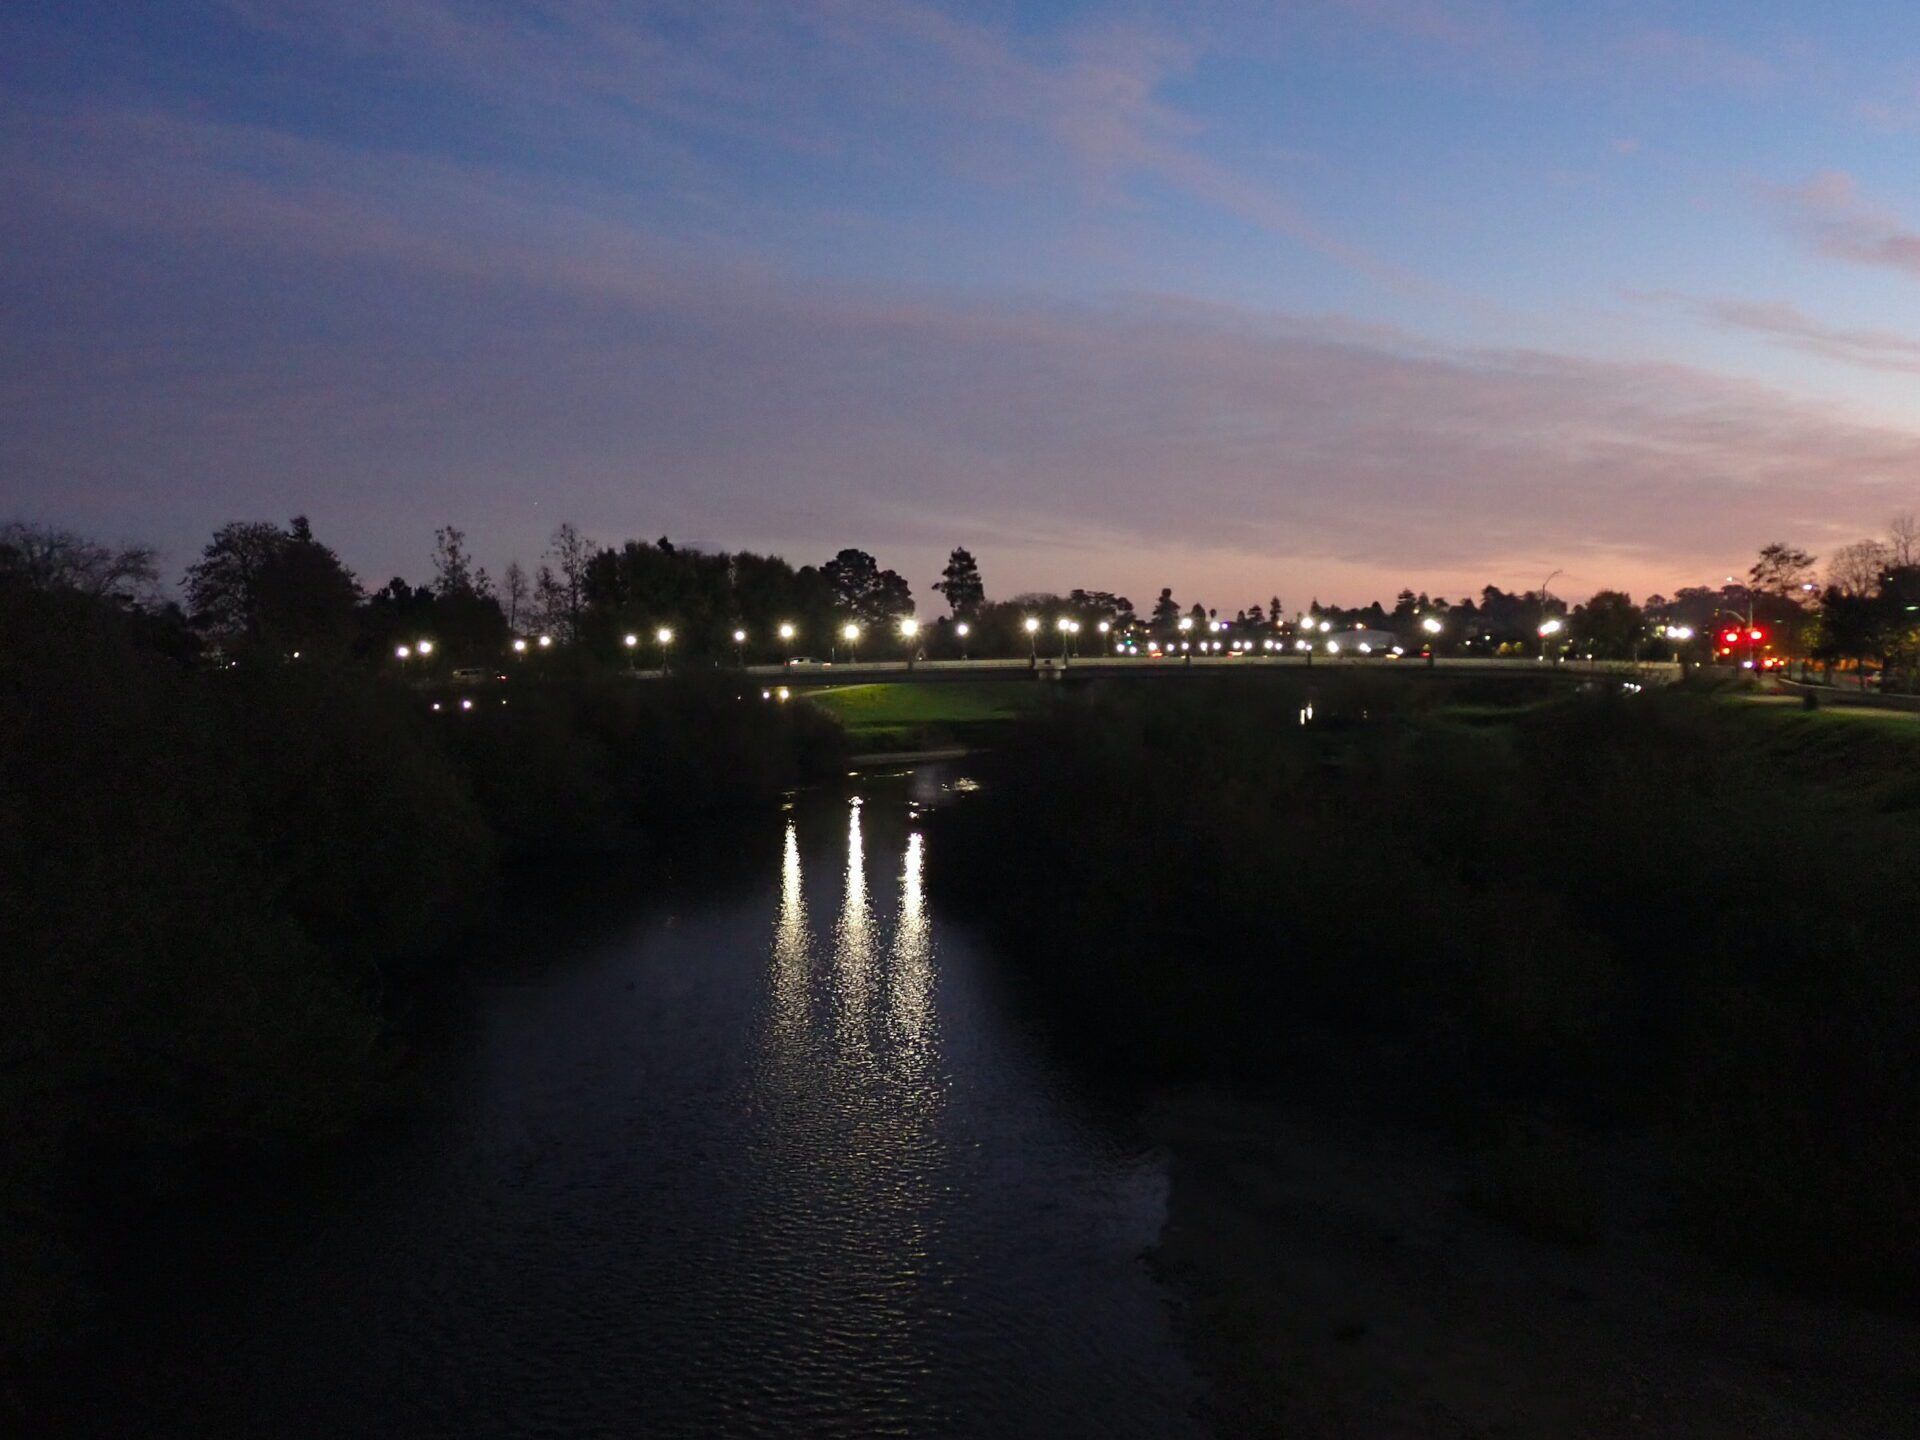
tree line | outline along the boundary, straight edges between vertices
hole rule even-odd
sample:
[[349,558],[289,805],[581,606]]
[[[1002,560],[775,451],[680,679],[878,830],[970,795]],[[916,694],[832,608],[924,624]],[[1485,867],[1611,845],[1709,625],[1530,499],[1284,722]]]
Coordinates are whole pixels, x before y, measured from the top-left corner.
[[1057,622],[1075,621],[1088,644],[1103,625],[1114,638],[1295,635],[1304,616],[1340,631],[1361,627],[1391,634],[1407,651],[1487,655],[1545,653],[1542,626],[1552,625],[1555,651],[1603,659],[1705,657],[1720,626],[1763,624],[1775,649],[1835,666],[1875,664],[1889,687],[1915,688],[1920,672],[1920,522],[1909,514],[1891,521],[1886,535],[1839,548],[1820,577],[1813,555],[1780,541],[1763,548],[1743,578],[1636,600],[1611,588],[1571,606],[1548,588],[1512,592],[1492,584],[1460,601],[1403,588],[1391,604],[1285,606],[1277,594],[1230,611],[1180,599],[1166,586],[1142,613],[1127,596],[1091,587],[990,599],[977,557],[957,546],[933,587],[946,613],[902,631],[916,610],[909,582],[866,551],[848,546],[818,565],[794,565],[781,557],[677,545],[668,538],[602,546],[563,522],[530,572],[515,560],[497,582],[471,557],[465,532],[452,524],[435,530],[426,584],[397,577],[368,590],[302,516],[286,523],[236,522],[220,527],[184,575],[180,604],[161,598],[155,556],[148,547],[108,547],[65,532],[16,524],[0,527],[0,567],[29,577],[54,575],[136,606],[180,648],[227,660],[326,655],[382,663],[428,639],[434,666],[496,662],[511,654],[513,640],[536,637],[604,661],[664,658],[663,631],[676,659],[766,661],[795,657],[931,655],[1012,656],[1066,645]]

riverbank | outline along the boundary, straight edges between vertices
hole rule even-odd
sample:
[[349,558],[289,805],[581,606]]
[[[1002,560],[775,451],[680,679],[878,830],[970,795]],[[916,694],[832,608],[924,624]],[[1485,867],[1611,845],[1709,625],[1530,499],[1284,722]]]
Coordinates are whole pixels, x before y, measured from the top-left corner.
[[[1477,1294],[1476,1266],[1512,1270],[1508,1246],[1567,1245],[1632,1295],[1640,1269],[1730,1270],[1803,1299],[1756,1313],[1789,1318],[1827,1303],[1869,1325],[1869,1305],[1911,1315],[1920,1291],[1920,1241],[1911,1224],[1920,1176],[1920,979],[1911,966],[1910,876],[1920,861],[1920,749],[1915,736],[1701,694],[1590,696],[1503,709],[1480,698],[1321,681],[1293,695],[1248,688],[1103,698],[1038,719],[1000,759],[992,785],[938,822],[949,897],[1006,948],[1062,1038],[1097,1069],[1231,1096],[1245,1112],[1201,1116],[1172,1140],[1177,1182],[1169,1261],[1194,1264],[1212,1341],[1241,1329],[1255,1341],[1249,1385],[1303,1339],[1284,1270],[1258,1280],[1265,1246],[1298,1255],[1293,1225],[1332,1224],[1371,1190],[1465,1196],[1474,1222],[1508,1238],[1476,1250],[1454,1218],[1423,1221],[1460,1248],[1461,1268],[1426,1297],[1384,1293],[1382,1306],[1508,1335],[1512,1385],[1550,1395],[1563,1383],[1554,1354],[1527,1370],[1525,1333],[1542,1319],[1518,1293]],[[1563,1355],[1645,1369],[1672,1338],[1652,1292],[1617,1314],[1618,1332],[1568,1332]],[[1432,1378],[1430,1432],[1378,1394],[1380,1429],[1358,1422],[1347,1434],[1448,1434],[1449,1380]],[[1294,1153],[1292,1122],[1262,1108],[1276,1094],[1333,1125],[1339,1141]],[[1756,1415],[1792,1434],[1794,1412],[1727,1411],[1659,1381],[1731,1433]],[[1853,1409],[1912,1401],[1899,1377],[1872,1370]],[[1338,1180],[1315,1200],[1302,1165]],[[1635,1249],[1642,1233],[1658,1237],[1661,1260]],[[1374,1320],[1327,1321],[1355,1338]],[[1219,1231],[1222,1249],[1181,1237]],[[1326,1215],[1287,1218],[1295,1201]]]
[[1551,1436],[1558,1440],[1614,1440],[1627,1435],[1686,1435],[1692,1440],[1852,1440],[1920,1435],[1919,1321],[1801,1297],[1702,1260],[1633,1181],[1649,1159],[1632,1141],[1598,1143],[1582,1162],[1610,1178],[1610,1219],[1587,1244],[1524,1236],[1484,1208],[1485,1161],[1425,1130],[1328,1116],[1203,1088],[1170,1093],[1154,1110],[1151,1127],[1172,1158],[1168,1222],[1155,1260],[1181,1296],[1181,1322],[1202,1372],[1214,1383],[1222,1440],[1269,1436],[1303,1440],[1467,1440],[1471,1437]]

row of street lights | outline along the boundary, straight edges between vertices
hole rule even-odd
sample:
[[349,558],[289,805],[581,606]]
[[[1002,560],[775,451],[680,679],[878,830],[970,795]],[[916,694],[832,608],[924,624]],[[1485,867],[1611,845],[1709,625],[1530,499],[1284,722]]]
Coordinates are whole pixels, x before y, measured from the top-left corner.
[[[1054,626],[1061,638],[1061,657],[1063,664],[1072,658],[1083,624],[1072,616],[1060,616]],[[395,655],[400,661],[431,656],[435,643],[425,638],[396,646]],[[909,644],[909,666],[917,657],[915,644],[922,624],[911,615],[897,621],[898,635]],[[1296,635],[1330,634],[1334,625],[1324,618],[1303,614],[1295,624]],[[555,641],[549,633],[532,638],[516,637],[510,642],[514,654],[524,656],[533,648],[550,649]],[[864,632],[861,624],[849,621],[840,627],[836,636],[848,646],[851,657],[857,657],[857,646]],[[1040,617],[1029,615],[1022,620],[1022,628],[1029,638],[1031,661],[1038,661],[1038,636],[1044,627]],[[1435,658],[1431,642],[1444,631],[1444,623],[1431,614],[1421,619],[1421,628],[1430,639],[1425,655],[1431,665]],[[1538,627],[1542,660],[1546,657],[1548,640],[1565,628],[1560,618],[1550,618]],[[659,626],[651,638],[660,647],[663,664],[676,637],[673,627]],[[788,652],[799,631],[792,621],[778,624],[777,635]],[[952,627],[966,660],[972,626],[961,620]],[[1663,627],[1661,633],[1673,642],[1692,638],[1693,631],[1689,627]],[[749,631],[735,627],[730,635],[742,664]],[[630,631],[622,636],[625,649],[635,658],[642,643],[640,634]],[[1177,620],[1177,629],[1183,637],[1190,636],[1197,624],[1191,615]],[[1294,648],[1311,660],[1315,646],[1305,638],[1295,638]],[[1103,637],[1112,633],[1112,622],[1102,618],[1093,627]],[[1224,621],[1208,621],[1209,632],[1218,634],[1228,628]],[[1270,651],[1283,649],[1285,641],[1269,639],[1262,647]],[[1190,662],[1194,644],[1184,638],[1179,647]],[[1197,646],[1202,652],[1221,649],[1220,643],[1204,641]],[[1339,654],[1339,641],[1327,639],[1328,653]],[[1251,640],[1234,643],[1235,650],[1253,649]],[[1114,640],[1116,651],[1131,645],[1125,637]]]

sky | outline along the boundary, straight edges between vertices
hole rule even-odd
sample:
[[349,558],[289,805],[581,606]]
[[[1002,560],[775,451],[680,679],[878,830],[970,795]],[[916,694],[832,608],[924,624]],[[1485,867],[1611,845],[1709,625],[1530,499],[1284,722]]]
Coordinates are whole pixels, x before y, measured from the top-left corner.
[[220,522],[305,515],[366,582],[425,577],[435,527],[458,524],[484,564],[534,563],[561,520],[604,542],[660,536],[817,562],[853,544],[909,576],[924,607],[949,547],[974,549],[991,594],[1082,586],[1221,606],[1513,589],[1664,591],[1723,578],[1776,538],[1823,554],[1920,505],[1920,14],[1903,0],[1190,0],[1185,3],[497,0],[12,0],[0,9],[0,514],[158,546],[176,572]]

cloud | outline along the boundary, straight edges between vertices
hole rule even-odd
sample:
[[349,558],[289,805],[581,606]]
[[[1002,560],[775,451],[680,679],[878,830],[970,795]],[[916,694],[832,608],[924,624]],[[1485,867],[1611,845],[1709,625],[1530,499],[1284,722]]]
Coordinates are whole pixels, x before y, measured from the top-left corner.
[[[1201,55],[1195,42],[1142,22],[1084,22],[1038,36],[1019,36],[955,11],[912,0],[848,0],[770,7],[731,0],[627,9],[536,1],[505,11],[434,0],[227,0],[231,11],[252,27],[364,62],[375,59],[418,82],[455,87],[484,105],[492,122],[527,135],[607,135],[656,157],[674,157],[696,184],[698,139],[729,138],[911,174],[932,152],[965,177],[1055,190],[1063,180],[1091,200],[1131,205],[1130,187],[1147,180],[1380,280],[1409,285],[1412,280],[1322,229],[1295,200],[1262,178],[1211,159],[1196,142],[1201,127],[1165,97],[1169,82],[1186,77]],[[698,183],[724,183],[710,171]]]
[[1823,254],[1857,264],[1891,269],[1920,278],[1920,233],[1887,211],[1862,199],[1855,179],[1844,171],[1825,171],[1798,186],[1774,188],[1767,193],[1785,223]]
[[1788,303],[1679,295],[1667,291],[1629,297],[1677,308],[1719,329],[1763,335],[1791,348],[1850,365],[1884,372],[1920,374],[1920,340],[1887,330],[1836,327],[1825,324]]
[[231,516],[312,511],[369,574],[405,565],[394,547],[451,517],[526,554],[563,514],[601,535],[697,533],[814,556],[849,540],[885,542],[930,571],[953,542],[1005,557],[1002,584],[1159,586],[1264,594],[1274,589],[1516,583],[1552,563],[1591,583],[1666,589],[1777,533],[1814,545],[1873,521],[1920,469],[1920,434],[1862,423],[1771,389],[1679,367],[1436,344],[1390,330],[1139,294],[1091,305],[830,283],[656,235],[580,191],[434,160],[357,154],[261,130],[127,112],[102,112],[30,134],[0,156],[0,176],[21,203],[0,229],[18,271],[48,278],[17,306],[17,340],[0,363],[0,394],[17,420],[0,439],[0,467],[42,511],[80,498],[185,542]]

